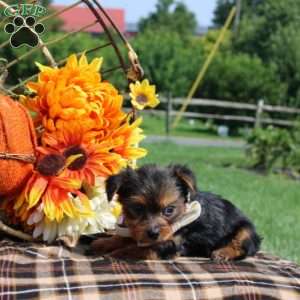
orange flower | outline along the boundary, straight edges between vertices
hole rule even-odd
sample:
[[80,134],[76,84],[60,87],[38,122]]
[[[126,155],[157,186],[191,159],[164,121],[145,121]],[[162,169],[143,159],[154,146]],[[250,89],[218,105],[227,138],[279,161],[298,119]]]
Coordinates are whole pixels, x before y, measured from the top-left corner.
[[[30,213],[30,210],[39,206],[42,207],[43,212],[47,219],[51,221],[55,220],[59,222],[66,216],[74,218],[84,215],[92,215],[92,211],[90,206],[89,199],[84,194],[79,191],[82,183],[78,180],[69,178],[62,174],[59,176],[45,176],[36,171],[35,171],[28,181],[26,186],[22,193],[18,198],[14,205],[14,209],[16,212],[16,216],[25,221]],[[74,194],[79,198],[83,208],[80,211],[74,203]]]
[[[28,82],[27,87],[37,95],[34,97],[22,97],[22,101],[28,108],[36,113],[35,119],[47,130],[52,132],[62,128],[70,121],[79,122],[84,125],[89,129],[102,127],[103,113],[101,102],[104,96],[101,90],[101,77],[99,72],[102,62],[102,58],[96,58],[89,65],[85,56],[86,55],[82,55],[78,62],[76,55],[71,55],[68,59],[66,65],[61,68],[52,68],[37,64],[41,72],[38,77],[38,82]],[[120,95],[117,96],[122,98]]]
[[60,153],[67,159],[72,156],[78,155],[78,158],[74,160],[71,164],[67,166],[64,172],[66,177],[75,179],[84,182],[94,186],[96,177],[106,177],[119,171],[125,164],[121,156],[111,151],[121,143],[117,140],[108,140],[97,143],[85,142],[85,134],[78,125],[76,128],[65,128],[64,130],[53,133],[45,133],[43,136],[43,140],[44,144],[47,148],[43,150],[45,155],[55,151]]
[[128,119],[125,124],[121,125],[111,133],[111,138],[114,140],[119,140],[120,142],[118,146],[113,148],[114,152],[119,154],[123,159],[128,160],[135,160],[145,156],[148,152],[146,150],[137,146],[144,137],[141,133],[142,133],[142,129],[138,128],[142,121],[142,118],[139,118],[129,126]]

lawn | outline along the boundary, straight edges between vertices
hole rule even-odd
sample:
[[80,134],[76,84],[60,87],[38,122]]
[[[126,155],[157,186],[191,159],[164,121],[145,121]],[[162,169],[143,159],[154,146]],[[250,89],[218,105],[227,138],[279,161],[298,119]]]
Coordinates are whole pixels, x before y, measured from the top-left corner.
[[189,165],[197,175],[199,189],[209,191],[222,195],[230,200],[239,207],[253,220],[257,227],[259,233],[264,237],[262,249],[285,258],[296,261],[300,264],[300,244],[299,240],[300,224],[299,220],[300,212],[300,186],[298,182],[276,175],[263,176],[236,166],[240,166],[245,164],[245,157],[243,151],[238,149],[202,148],[196,147],[180,146],[169,143],[155,144],[144,143],[143,146],[148,149],[149,155],[140,162],[140,164],[151,163],[157,163],[161,165],[165,165],[171,162],[184,163]]
[[[211,123],[206,123],[202,121],[195,119],[190,119],[183,118],[180,122],[176,128],[171,130],[170,135],[175,136],[179,136],[199,138],[227,139],[225,140],[231,139],[236,140],[241,138],[241,136],[237,136],[233,137],[232,136],[223,138],[223,137],[218,136],[217,132],[217,128]],[[143,120],[142,127],[147,135],[166,135],[165,124],[165,118],[161,116],[149,115],[144,115]]]

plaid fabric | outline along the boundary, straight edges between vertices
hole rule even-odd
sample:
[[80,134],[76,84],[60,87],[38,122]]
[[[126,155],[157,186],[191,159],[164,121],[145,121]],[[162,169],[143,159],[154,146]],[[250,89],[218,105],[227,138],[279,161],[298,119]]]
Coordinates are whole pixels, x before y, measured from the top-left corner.
[[150,261],[128,262],[98,257],[86,257],[82,255],[70,252],[62,247],[48,247],[41,245],[15,243],[7,240],[0,242],[0,299],[53,299],[69,299],[137,300],[150,299],[154,300],[165,299],[176,300],[199,299],[252,299],[275,299],[300,300],[300,267],[290,262],[271,257],[260,252],[255,258],[249,258],[243,261],[232,263],[215,263],[206,259],[194,258],[180,258],[174,261]]

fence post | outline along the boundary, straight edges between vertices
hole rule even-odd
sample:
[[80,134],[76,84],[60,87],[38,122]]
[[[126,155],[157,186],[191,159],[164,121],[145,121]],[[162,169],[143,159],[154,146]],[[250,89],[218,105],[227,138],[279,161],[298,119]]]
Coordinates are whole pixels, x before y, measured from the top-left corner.
[[166,135],[169,136],[170,134],[171,122],[172,106],[172,98],[171,93],[168,93],[167,95],[166,112],[165,127]]
[[257,107],[256,114],[255,124],[255,128],[260,128],[261,126],[261,118],[263,113],[264,105],[264,100],[259,100]]

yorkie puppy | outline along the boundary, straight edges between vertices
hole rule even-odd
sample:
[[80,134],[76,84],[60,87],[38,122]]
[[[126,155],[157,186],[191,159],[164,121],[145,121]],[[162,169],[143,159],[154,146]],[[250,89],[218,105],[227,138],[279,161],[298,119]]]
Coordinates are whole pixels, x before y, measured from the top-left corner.
[[[118,234],[108,238],[100,238],[92,243],[93,253],[121,258],[142,259],[168,259],[177,255],[186,256],[207,257],[217,260],[230,260],[241,259],[255,254],[259,249],[261,239],[257,233],[253,224],[241,211],[228,201],[214,194],[197,190],[195,177],[191,170],[181,165],[171,165],[165,168],[154,165],[146,165],[136,170],[128,168],[119,174],[109,177],[106,183],[107,194],[110,201],[116,193],[123,208],[124,223],[128,229],[127,234]],[[196,211],[188,212],[192,203]]]

